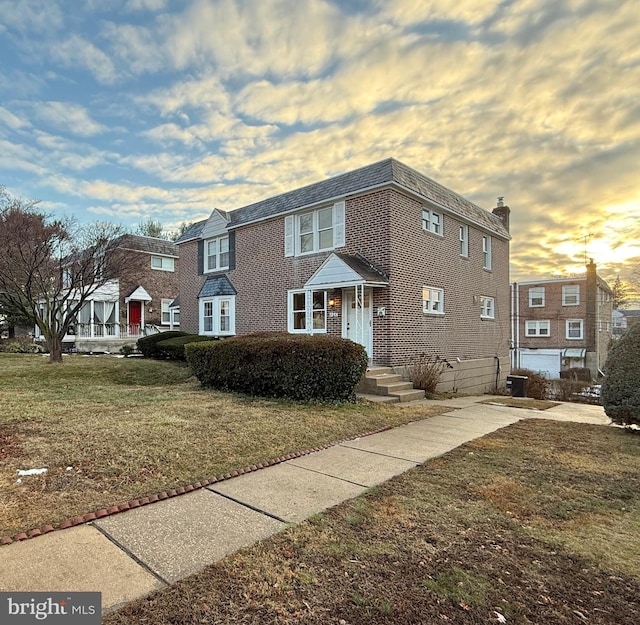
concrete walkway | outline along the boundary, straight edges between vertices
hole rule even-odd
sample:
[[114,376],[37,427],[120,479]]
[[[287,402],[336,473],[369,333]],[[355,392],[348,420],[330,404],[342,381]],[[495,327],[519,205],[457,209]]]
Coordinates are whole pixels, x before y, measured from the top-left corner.
[[173,583],[241,548],[250,545],[316,513],[361,494],[367,489],[464,443],[526,418],[539,418],[599,424],[610,423],[601,407],[566,403],[544,412],[482,403],[488,396],[460,398],[438,402],[423,400],[412,404],[436,404],[452,407],[450,412],[386,431],[346,442],[318,452],[208,486],[187,494],[108,517],[83,525],[0,547],[0,591],[101,591],[103,611],[108,611]]

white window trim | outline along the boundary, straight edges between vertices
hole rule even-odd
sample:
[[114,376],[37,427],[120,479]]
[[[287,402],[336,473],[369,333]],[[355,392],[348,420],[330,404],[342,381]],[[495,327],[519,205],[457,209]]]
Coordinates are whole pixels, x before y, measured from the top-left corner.
[[[204,241],[204,246],[203,273],[208,273],[224,271],[229,269],[229,260],[230,256],[229,243],[229,235],[223,235],[216,237],[212,237]],[[215,255],[216,263],[216,267],[212,268],[209,267],[209,253],[208,255],[209,244],[215,241],[216,243],[216,250]],[[220,260],[221,255],[220,248],[220,244],[222,240],[227,240],[227,258],[228,260],[226,265],[221,265]]]
[[[159,254],[152,254],[151,257],[151,269],[158,271],[175,272],[175,258],[167,256],[157,255]],[[159,259],[161,266],[159,267],[154,267],[153,265],[154,259]],[[171,261],[169,267],[165,267],[165,261]]]
[[[170,305],[173,300],[171,299],[161,299],[161,316],[160,325],[172,325],[172,315]],[[164,321],[164,316],[166,312],[168,317],[167,321]]]
[[[294,334],[327,334],[328,300],[327,291],[319,290],[315,290],[296,289],[288,291],[287,306],[288,332]],[[305,328],[295,328],[293,304],[294,295],[305,293]],[[324,298],[324,308],[315,310],[323,310],[324,314],[324,328],[313,328],[313,316],[314,312],[313,305],[313,293],[322,293]]]
[[[335,241],[336,237],[335,228],[335,212],[331,206],[325,206],[311,211],[307,211],[295,215],[295,256],[302,256],[335,249]],[[319,245],[320,240],[319,213],[324,210],[332,210],[332,242],[331,246],[322,248]],[[300,229],[300,220],[306,215],[311,215],[312,219],[312,228],[311,232],[305,234],[312,234],[313,240],[313,246],[311,250],[303,252],[301,248],[300,240],[301,236]],[[323,228],[323,231],[328,230]]]
[[[584,323],[582,319],[567,319],[565,323],[565,338],[568,340],[583,340],[584,336]],[[570,336],[570,323],[579,323],[580,332],[580,336]]]
[[[444,316],[445,312],[445,298],[444,289],[425,285],[422,290],[422,306],[423,314],[427,315]],[[434,310],[431,306],[434,300],[431,299],[431,293],[438,293],[438,298],[434,301],[438,302],[438,308]],[[425,298],[425,291],[429,290],[429,299]]]
[[490,235],[486,235],[482,237],[483,263],[483,268],[488,270],[492,270],[492,239]]
[[[422,209],[422,226],[423,230],[442,237],[444,236],[443,219],[443,214],[429,209]],[[434,222],[434,217],[437,217],[437,223]]]
[[481,319],[495,319],[495,298],[487,296],[481,296]]
[[[562,306],[578,306],[580,303],[580,285],[562,285]],[[568,302],[566,297],[570,294],[566,290],[571,288],[576,290],[575,295],[576,302]],[[575,296],[571,292],[571,297]]]
[[459,230],[460,252],[460,256],[465,258],[469,258],[469,227],[465,224],[461,224]]
[[[525,323],[525,337],[549,338],[551,335],[551,325],[550,320],[526,320]],[[541,334],[540,332],[541,324],[546,324],[548,334]],[[530,323],[533,324],[533,332],[530,331],[531,327]]]
[[[199,299],[199,334],[211,336],[228,336],[235,335],[235,296],[230,295],[222,296],[203,297]],[[228,331],[220,331],[220,314],[221,302],[229,301],[229,308],[230,326]],[[204,317],[204,313],[205,303],[212,303],[212,330],[205,330]]]
[[[530,287],[528,291],[528,300],[530,308],[539,307],[545,307],[546,300],[546,296],[545,287]],[[535,300],[539,298],[542,300],[540,304],[534,304],[533,302],[534,296],[533,292],[536,291],[539,293],[535,296]]]

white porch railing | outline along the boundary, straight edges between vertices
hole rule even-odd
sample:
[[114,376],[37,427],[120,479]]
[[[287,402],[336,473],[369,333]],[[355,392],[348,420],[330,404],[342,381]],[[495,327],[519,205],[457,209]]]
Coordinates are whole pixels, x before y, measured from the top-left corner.
[[115,323],[92,323],[80,324],[75,325],[70,335],[75,335],[76,339],[84,340],[96,338],[139,338],[143,336],[158,333],[158,327],[150,325],[142,326],[139,324]]

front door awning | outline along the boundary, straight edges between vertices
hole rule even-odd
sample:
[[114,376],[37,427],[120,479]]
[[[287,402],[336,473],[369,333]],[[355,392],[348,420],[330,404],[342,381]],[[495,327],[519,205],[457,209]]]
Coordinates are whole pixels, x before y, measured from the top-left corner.
[[332,252],[304,285],[304,289],[315,290],[324,290],[357,286],[378,287],[388,287],[389,279],[386,274],[359,254],[351,255]]
[[138,286],[128,297],[125,297],[125,303],[128,303],[130,301],[144,301],[149,302],[153,300],[146,290],[142,286]]

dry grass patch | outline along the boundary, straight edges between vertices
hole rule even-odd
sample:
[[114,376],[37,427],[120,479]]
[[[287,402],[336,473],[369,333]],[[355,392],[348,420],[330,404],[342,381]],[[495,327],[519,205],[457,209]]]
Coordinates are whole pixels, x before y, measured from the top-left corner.
[[560,405],[560,403],[547,400],[543,400],[528,398],[506,397],[498,397],[479,402],[482,403],[492,405],[502,405],[510,407],[538,410],[546,410],[554,407]]
[[[4,408],[0,417],[0,537],[16,533],[205,479],[290,453],[313,448],[387,426],[394,426],[445,411],[439,407],[416,407],[408,409],[364,404],[326,405],[260,400],[203,390],[187,368],[174,363],[109,357],[67,356],[63,365],[51,365],[40,356],[0,354],[0,400]],[[17,484],[17,469],[48,468],[44,475],[25,477]]]
[[[168,589],[134,603],[106,617],[104,625],[216,623],[338,625],[445,623],[456,625],[487,623],[566,625],[584,622],[593,625],[636,625],[640,620],[640,574],[637,553],[640,465],[636,439],[614,428],[531,420],[505,428],[487,437],[505,445],[491,447],[473,442],[391,480],[369,492],[227,558]],[[613,451],[626,461],[626,471],[617,477],[553,461],[556,452],[590,456],[603,460]],[[520,499],[532,495],[536,514],[522,520],[504,511],[503,501]],[[588,502],[600,515],[576,506],[570,520],[557,518],[554,511],[567,500]],[[615,481],[629,481],[628,491],[610,489]],[[616,544],[606,555],[601,550],[608,542]]]

